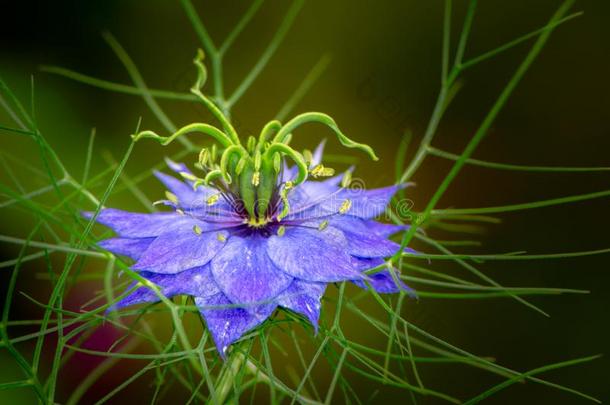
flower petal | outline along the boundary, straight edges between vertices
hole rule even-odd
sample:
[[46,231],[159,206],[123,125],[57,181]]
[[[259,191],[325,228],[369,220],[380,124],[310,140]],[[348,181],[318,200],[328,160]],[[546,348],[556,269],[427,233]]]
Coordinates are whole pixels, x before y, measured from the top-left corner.
[[367,190],[361,189],[345,189],[340,191],[334,198],[330,198],[321,205],[321,208],[325,209],[330,212],[337,212],[346,199],[351,201],[351,206],[348,213],[353,216],[368,219],[376,217],[380,215],[384,212],[392,197],[400,187],[398,186],[391,186],[387,187]]
[[365,222],[368,229],[372,232],[380,236],[387,238],[399,232],[410,229],[410,225],[400,225],[383,223],[372,220],[367,220]]
[[344,235],[348,243],[348,253],[355,256],[370,258],[375,257],[386,257],[391,256],[397,252],[400,247],[400,245],[377,234],[374,230],[375,226],[373,225],[374,221],[366,221],[356,217],[350,216],[335,216],[330,221],[331,226],[339,229]]
[[326,141],[326,139],[323,139],[318,145],[314,151],[312,155],[312,160],[310,166],[310,167],[314,167],[322,162]]
[[246,238],[236,237],[231,237],[224,248],[217,254],[211,262],[212,273],[218,285],[228,298],[235,303],[260,303],[274,299],[277,295],[289,286],[293,278],[276,267],[268,256],[266,246],[267,239],[260,236],[255,235]]
[[358,278],[359,274],[351,265],[350,256],[346,253],[347,243],[344,236],[337,230],[328,228],[323,231],[299,227],[289,227],[283,236],[274,235],[269,238],[266,250],[276,266],[285,272],[297,278],[309,281],[324,282],[334,282]]
[[[211,274],[210,265],[203,266],[191,269],[172,275],[142,272],[140,275],[149,280],[160,287],[161,291],[166,297],[170,298],[176,295],[190,295],[202,297],[207,297],[221,293],[220,292]],[[159,297],[149,287],[142,286],[115,304],[112,309],[121,308],[136,304],[148,302],[155,302],[159,301]]]
[[[192,181],[183,181],[174,177],[158,171],[154,171],[154,175],[162,182],[171,193],[175,195],[178,201],[177,207],[186,212],[191,212],[198,215],[213,214],[221,210],[228,215],[233,215],[233,208],[223,199],[221,199],[211,207],[207,203],[208,198],[219,192],[216,189],[202,185],[198,186],[194,191]],[[174,163],[171,167],[177,170],[185,165]]]
[[[191,217],[180,215],[176,213],[134,213],[116,209],[108,208],[101,211],[97,218],[97,222],[110,228],[121,236],[129,238],[142,238],[159,236],[170,229],[193,221]],[[88,219],[93,217],[93,212],[84,212],[83,216]]]
[[339,228],[343,229],[342,223],[346,225],[350,231],[355,232],[363,231],[365,233],[373,233],[387,238],[401,231],[409,229],[410,225],[401,225],[381,223],[375,220],[370,220],[364,219],[347,214],[334,217],[329,220],[330,224]]
[[219,352],[223,358],[225,358],[228,347],[247,332],[260,324],[273,313],[277,305],[273,304],[261,305],[257,311],[260,316],[254,316],[252,312],[240,307],[231,307],[232,303],[224,294],[220,293],[209,297],[196,297],[195,302],[205,320],[207,327],[211,334]]
[[318,204],[322,203],[339,190],[339,189],[335,183],[323,181],[306,181],[293,189],[288,195],[288,199],[291,207],[291,213],[289,216],[304,210],[305,207],[308,208],[316,206]]
[[[396,293],[403,291],[413,297],[417,297],[415,291],[399,279],[400,273],[396,270],[394,270],[397,280],[394,279],[389,269],[386,269],[367,276],[367,281],[376,292],[384,294]],[[364,259],[354,257],[353,259],[354,267],[358,268],[362,271],[365,271],[383,264],[383,260],[379,259]],[[369,289],[369,286],[361,279],[352,281],[354,284],[363,289]]]
[[175,162],[169,158],[165,157],[167,158],[164,159],[168,167],[173,171],[178,174],[183,173],[193,174],[192,172],[184,163],[180,162]]
[[164,184],[167,189],[177,197],[179,206],[185,210],[193,210],[205,208],[207,198],[212,195],[211,189],[197,188],[197,191],[193,190],[192,186],[174,177],[159,171],[154,171],[154,175]]
[[137,260],[141,255],[149,246],[155,238],[151,237],[149,238],[112,238],[100,241],[98,245],[104,249],[118,255],[122,255]]
[[364,258],[352,256],[351,258],[353,267],[359,271],[362,272],[384,264],[386,261],[381,258]]
[[392,197],[401,186],[391,186],[383,188],[366,190],[353,188],[341,189],[335,186],[333,182],[316,182],[310,181],[296,187],[289,197],[291,212],[286,219],[297,219],[317,218],[338,213],[347,199],[351,203],[347,214],[364,219],[370,219],[379,216],[384,212]]
[[294,280],[290,286],[278,297],[277,301],[279,305],[293,311],[306,317],[312,325],[317,333],[321,305],[320,300],[324,293],[326,287],[325,283],[308,282],[300,280]]
[[205,231],[199,234],[195,233],[192,226],[183,227],[168,231],[155,239],[132,268],[134,269],[166,274],[172,274],[192,268],[202,266],[208,263],[220,250],[225,245],[228,235],[227,231]]
[[281,173],[281,182],[293,181],[296,177],[298,172],[298,168],[295,166],[289,166],[284,160],[283,167]]

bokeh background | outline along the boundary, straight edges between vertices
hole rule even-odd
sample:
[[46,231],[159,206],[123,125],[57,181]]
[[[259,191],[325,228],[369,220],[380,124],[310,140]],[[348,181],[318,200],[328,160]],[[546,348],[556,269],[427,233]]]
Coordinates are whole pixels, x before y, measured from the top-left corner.
[[[254,133],[277,112],[314,64],[326,53],[333,59],[327,69],[294,112],[317,110],[331,114],[349,137],[369,143],[382,159],[379,164],[360,159],[357,175],[371,188],[393,182],[394,155],[404,130],[410,128],[418,139],[422,135],[439,89],[443,1],[391,1],[309,0],[267,68],[235,108],[233,116],[242,134]],[[191,60],[200,43],[176,0],[41,1],[3,2],[0,29],[0,75],[25,100],[29,99],[30,76],[34,75],[37,118],[44,134],[71,170],[81,172],[90,129],[97,128],[93,174],[105,168],[110,155],[119,160],[141,115],[144,128],[163,130],[140,98],[96,89],[39,71],[39,65],[58,65],[112,81],[131,83],[123,67],[100,36],[108,29],[129,52],[150,87],[186,91],[194,78]],[[558,28],[494,124],[474,156],[486,160],[530,165],[610,166],[610,3],[602,0],[582,0],[573,8],[585,14]],[[495,263],[485,264],[481,269],[505,285],[569,287],[590,290],[591,294],[531,298],[552,315],[549,320],[506,298],[489,301],[423,300],[406,306],[412,317],[430,331],[459,346],[476,353],[497,358],[500,363],[521,370],[584,355],[607,352],[610,335],[608,312],[610,305],[610,268],[607,255],[565,260]],[[610,223],[608,198],[587,202],[502,215],[503,223],[485,227],[483,252],[526,251],[536,254],[608,248]],[[509,204],[609,189],[609,173],[547,174],[504,172],[466,167],[443,198],[441,207],[473,207]],[[462,90],[446,114],[433,144],[459,154],[529,47],[526,43],[466,72]],[[466,54],[471,57],[545,24],[560,2],[551,0],[480,1]],[[225,60],[225,85],[228,92],[235,88],[266,46],[290,4],[286,1],[268,0],[237,41]],[[487,375],[445,366],[424,370],[423,379],[429,385],[465,398],[479,392],[498,380]],[[554,372],[547,378],[583,390],[601,399],[610,400],[609,365],[604,357],[594,363]],[[246,1],[194,1],[212,36],[220,43],[250,3]],[[493,398],[489,403],[575,403],[575,398],[536,384],[519,384]],[[451,165],[446,161],[430,157],[418,172],[409,195],[421,210]],[[126,169],[128,173],[137,173],[160,160],[165,152],[152,143],[139,143]],[[202,120],[202,109],[187,102],[160,102],[177,125]],[[326,136],[330,152],[340,152],[338,144],[327,131],[312,125],[294,138],[297,146],[309,146]],[[36,150],[2,135],[1,148],[24,160],[37,159]],[[16,214],[1,218],[2,234],[24,236],[30,227]],[[149,387],[145,381],[112,402],[149,401]],[[0,403],[28,403],[34,399],[26,392],[0,392]],[[112,198],[109,204],[135,210],[143,207],[125,192]],[[0,356],[0,379],[5,382],[18,373],[4,352]],[[404,392],[383,389],[376,400],[404,404],[408,398]],[[467,2],[455,0],[453,22],[455,42]],[[44,282],[28,277],[18,288],[44,294]],[[27,319],[32,306],[17,300],[13,317]],[[115,381],[111,378],[93,390],[84,403],[108,391]],[[142,186],[154,200],[163,190],[152,179]],[[2,260],[15,257],[15,246],[0,245]],[[356,325],[348,329],[355,333],[368,333]],[[5,286],[9,272],[1,272],[0,279]],[[420,403],[436,403],[432,399],[421,398]],[[0,113],[1,123],[10,122]]]

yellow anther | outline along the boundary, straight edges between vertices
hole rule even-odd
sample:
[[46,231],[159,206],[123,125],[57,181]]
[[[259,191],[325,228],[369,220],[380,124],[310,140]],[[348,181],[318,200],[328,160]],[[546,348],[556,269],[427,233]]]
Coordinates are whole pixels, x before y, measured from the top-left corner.
[[329,177],[334,175],[335,174],[335,170],[332,168],[327,168],[325,167],[322,174],[322,177]]
[[346,171],[341,181],[341,186],[342,188],[346,188],[349,187],[350,184],[352,179],[351,171]]
[[314,177],[318,177],[321,173],[324,168],[324,166],[320,164],[319,164],[310,170],[310,174]]
[[184,211],[180,209],[176,209],[175,212],[178,214],[183,216],[184,215],[185,215]]
[[325,167],[321,164],[317,164],[310,172],[310,173],[314,178],[317,177],[328,177],[334,175],[335,172],[334,169]]
[[217,202],[218,202],[219,198],[220,198],[220,194],[214,194],[208,198],[206,202],[208,206],[212,206],[213,205]]
[[253,173],[251,183],[252,181],[252,185],[257,186],[260,184],[260,172],[257,171]]
[[193,228],[194,233],[198,235],[201,235],[202,231],[201,229],[198,225],[194,225]]
[[344,200],[339,209],[339,213],[342,214],[344,214],[348,212],[351,207],[352,203],[351,200],[347,199],[345,200]]
[[178,204],[178,199],[176,195],[168,191],[165,191],[165,195],[167,199],[168,200],[175,204]]
[[292,181],[286,181],[284,187],[285,190],[289,190],[293,188],[294,186],[294,182]]
[[285,234],[285,228],[283,225],[279,227],[277,231],[277,235],[281,237],[282,236]]
[[217,236],[217,240],[221,242],[225,242],[226,240],[226,236],[224,234],[220,233],[218,233]]
[[325,220],[321,222],[318,227],[318,230],[322,231],[326,229],[328,226],[329,222],[326,220]]
[[185,178],[184,179],[192,181],[196,181],[198,178],[192,174],[187,172],[180,172],[181,177]]

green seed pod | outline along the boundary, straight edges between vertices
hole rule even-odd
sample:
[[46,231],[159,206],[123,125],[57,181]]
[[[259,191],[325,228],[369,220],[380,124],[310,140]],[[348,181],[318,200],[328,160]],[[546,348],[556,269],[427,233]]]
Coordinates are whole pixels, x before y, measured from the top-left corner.
[[273,158],[263,158],[261,161],[261,166],[259,182],[257,190],[257,209],[258,217],[261,218],[265,217],[271,198],[274,189],[276,185],[276,181],[277,175],[274,169]]
[[253,162],[249,159],[248,160],[239,176],[239,194],[246,209],[251,218],[255,216],[256,187],[252,183],[252,179],[254,172]]

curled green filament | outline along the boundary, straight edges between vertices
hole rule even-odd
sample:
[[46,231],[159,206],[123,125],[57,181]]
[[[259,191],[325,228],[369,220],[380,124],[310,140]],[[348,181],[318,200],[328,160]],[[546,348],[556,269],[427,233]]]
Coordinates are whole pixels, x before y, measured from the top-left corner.
[[244,149],[242,145],[231,145],[225,149],[221,157],[220,170],[228,184],[231,183],[230,179],[231,177],[229,173],[230,172],[229,167],[229,162],[232,155],[237,154],[240,159],[248,155],[247,151]]
[[317,112],[307,112],[297,116],[284,125],[275,136],[274,141],[275,142],[287,143],[288,136],[298,127],[306,123],[315,122],[323,124],[327,126],[333,130],[337,136],[341,144],[349,148],[354,148],[359,149],[365,152],[374,160],[378,160],[378,158],[371,147],[367,145],[353,141],[343,134],[333,119],[329,116],[325,114]]
[[281,143],[273,143],[268,148],[265,153],[265,159],[272,159],[274,153],[281,153],[286,156],[291,158],[295,164],[298,169],[298,174],[295,180],[296,185],[300,184],[306,180],[308,175],[308,167],[302,154],[298,152],[289,146]]
[[219,142],[222,146],[227,147],[233,144],[227,135],[214,126],[202,123],[191,123],[177,130],[176,132],[169,136],[161,136],[152,131],[143,131],[133,135],[132,138],[137,141],[143,138],[148,138],[155,139],[164,146],[169,144],[178,137],[191,133],[199,132],[211,136]]

